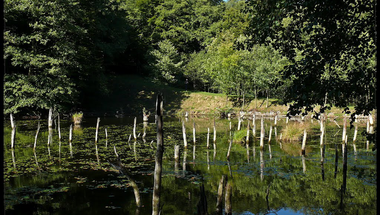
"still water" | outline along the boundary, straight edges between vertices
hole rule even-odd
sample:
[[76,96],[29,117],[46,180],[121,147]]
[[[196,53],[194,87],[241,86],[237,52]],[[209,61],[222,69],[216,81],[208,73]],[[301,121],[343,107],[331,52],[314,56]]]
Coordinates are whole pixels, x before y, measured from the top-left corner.
[[[202,193],[200,188],[203,184],[208,214],[216,214],[219,183],[223,176],[232,188],[231,202],[232,214],[375,214],[377,209],[376,204],[376,151],[372,151],[373,144],[367,142],[365,135],[366,122],[358,122],[357,140],[353,143],[354,129],[347,128],[347,147],[342,146],[342,120],[327,123],[322,147],[318,121],[307,119],[309,127],[307,137],[305,155],[301,153],[302,136],[298,141],[286,142],[282,140],[282,133],[287,124],[283,118],[275,126],[273,120],[264,119],[265,129],[264,149],[260,151],[260,120],[256,119],[256,136],[252,137],[252,120],[250,128],[250,139],[247,146],[245,136],[237,137],[238,120],[234,119],[230,121],[226,119],[215,119],[216,131],[216,150],[213,145],[213,132],[214,118],[190,118],[186,120],[173,117],[164,117],[164,155],[161,202],[162,206],[162,214],[197,214],[197,207]],[[95,145],[95,136],[96,118],[85,118],[81,125],[73,128],[73,134],[71,147],[68,140],[70,120],[62,120],[60,124],[62,140],[58,140],[58,127],[54,125],[52,143],[47,146],[48,132],[46,120],[41,120],[41,129],[38,136],[36,151],[33,150],[38,121],[17,121],[16,149],[10,150],[10,136],[11,130],[9,121],[4,121],[4,205],[6,214],[151,214],[154,161],[156,146],[156,125],[152,116],[147,124],[142,123],[142,119],[137,119],[136,141],[133,136],[133,117],[116,118],[108,117],[101,117],[98,141]],[[122,165],[129,171],[128,175],[123,175],[110,164],[116,162],[116,153],[120,156]],[[143,207],[137,208],[131,180],[136,182]],[[182,132],[182,120],[185,120],[188,148],[184,148]],[[176,162],[174,158],[174,145],[180,145],[180,159]],[[226,158],[231,138],[236,137],[231,145],[230,158]],[[206,148],[208,128],[210,129],[210,147]],[[244,120],[241,129],[246,132],[248,120]],[[193,143],[193,126],[195,122],[196,144]],[[222,198],[222,212],[225,212],[224,191]],[[272,126],[271,140],[268,144],[270,126]],[[346,161],[344,157],[344,149],[347,153]],[[299,122],[289,121],[289,124]],[[107,128],[107,139],[105,134]]]

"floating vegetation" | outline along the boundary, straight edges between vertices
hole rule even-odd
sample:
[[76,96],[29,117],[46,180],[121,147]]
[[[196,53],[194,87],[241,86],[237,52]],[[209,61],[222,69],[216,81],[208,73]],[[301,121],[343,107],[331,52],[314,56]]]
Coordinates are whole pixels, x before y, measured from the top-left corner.
[[[162,211],[169,214],[192,214],[199,200],[199,187],[203,185],[208,204],[208,212],[215,210],[217,190],[220,179],[224,174],[232,183],[232,211],[238,213],[249,211],[253,213],[264,213],[266,192],[270,183],[270,192],[269,199],[271,207],[279,210],[283,208],[302,208],[306,211],[317,206],[328,212],[334,213],[337,209],[332,206],[341,200],[342,168],[341,145],[337,146],[339,159],[337,175],[334,179],[335,163],[335,142],[341,143],[341,135],[334,135],[342,132],[335,124],[327,125],[325,139],[326,148],[322,166],[318,123],[306,123],[309,130],[305,156],[300,156],[301,144],[300,138],[292,144],[284,144],[280,138],[280,133],[284,133],[286,126],[297,122],[279,121],[277,127],[273,127],[272,140],[268,145],[269,129],[266,128],[263,151],[260,150],[259,141],[260,128],[256,130],[256,138],[251,137],[248,145],[233,144],[228,161],[226,155],[229,147],[230,131],[228,120],[216,120],[217,139],[215,148],[206,146],[208,128],[213,128],[213,121],[200,118],[196,123],[196,143],[189,141],[188,150],[183,147],[182,120],[171,119],[164,122],[164,143],[162,185],[162,202],[166,205]],[[97,145],[94,141],[96,119],[85,119],[80,128],[81,132],[73,133],[71,148],[68,142],[69,122],[61,120],[61,142],[54,128],[51,144],[47,146],[48,130],[42,121],[35,152],[32,147],[38,122],[34,121],[18,121],[19,126],[14,150],[10,149],[10,140],[11,130],[8,124],[4,125],[4,166],[5,208],[6,212],[22,213],[25,205],[33,205],[41,212],[61,212],[65,209],[75,212],[107,213],[120,214],[126,211],[134,211],[136,207],[131,181],[108,163],[116,160],[115,147],[121,161],[137,185],[141,200],[140,214],[151,213],[151,198],[153,191],[153,174],[156,144],[149,145],[152,141],[156,143],[155,124],[136,123],[136,133],[147,133],[127,142],[133,131],[133,117],[128,124],[100,124],[99,131],[103,131],[107,127],[107,141],[104,132],[99,132]],[[345,196],[346,208],[350,211],[360,211],[369,215],[376,209],[368,206],[368,202],[376,200],[376,153],[367,149],[365,136],[359,134],[366,129],[364,125],[359,127],[355,151],[351,144],[348,148],[348,164],[347,187]],[[247,122],[243,122],[242,131],[236,131],[237,121],[232,121],[232,131],[235,138],[245,141]],[[188,136],[191,141],[193,121],[184,122]],[[174,157],[174,145],[179,145],[179,158],[176,163]],[[348,136],[352,136],[354,131],[347,129]],[[296,124],[301,129],[306,128]],[[296,201],[291,196],[297,196]],[[97,199],[103,199],[100,204]]]

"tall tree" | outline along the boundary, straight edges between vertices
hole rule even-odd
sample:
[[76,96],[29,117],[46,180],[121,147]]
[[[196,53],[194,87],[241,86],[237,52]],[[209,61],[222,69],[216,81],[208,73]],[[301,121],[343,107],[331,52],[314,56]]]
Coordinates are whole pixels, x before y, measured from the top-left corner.
[[59,0],[60,1],[45,0],[37,1],[7,0],[4,5],[5,11],[4,50],[5,65],[4,86],[4,113],[16,113],[24,109],[39,110],[55,107],[59,109],[75,107],[79,100],[80,93],[87,89],[87,93],[97,89],[90,86],[102,87],[102,70],[107,64],[111,64],[116,53],[122,52],[128,44],[127,38],[128,30],[124,19],[115,3],[103,0],[89,1]]
[[[296,1],[284,1],[280,0],[260,1],[249,0],[249,12],[251,16],[249,33],[253,36],[252,43],[269,42],[293,63],[286,67],[283,73],[283,78],[292,80],[292,84],[286,92],[285,101],[295,103],[289,107],[291,114],[312,111],[316,105],[322,105],[321,111],[334,105],[348,109],[349,102],[355,102],[355,114],[367,114],[376,107],[376,65],[375,61],[376,49],[376,15],[375,10],[377,2],[373,0],[365,1],[351,1],[347,0],[331,1],[326,0]],[[302,57],[297,56],[297,52],[301,53]]]

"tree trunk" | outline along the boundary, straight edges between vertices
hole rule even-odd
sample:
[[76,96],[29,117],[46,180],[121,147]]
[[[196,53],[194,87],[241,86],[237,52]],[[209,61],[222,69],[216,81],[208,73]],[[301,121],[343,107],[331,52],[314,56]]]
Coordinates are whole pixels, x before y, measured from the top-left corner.
[[16,125],[12,114],[10,114],[10,120],[12,129],[11,136],[11,148],[13,149],[15,147],[15,143],[16,129]]
[[187,142],[186,133],[186,129],[184,123],[184,121],[182,121],[182,130],[183,134],[184,148],[187,148]]
[[40,127],[40,123],[38,120],[38,126],[36,134],[35,139],[33,150],[35,150],[37,142],[37,140],[39,132],[41,125]]
[[156,215],[160,214],[160,202],[161,186],[162,164],[162,160],[164,147],[163,138],[163,121],[162,114],[163,110],[162,109],[163,103],[161,94],[158,94],[157,98],[156,107],[157,129],[157,149],[155,159],[154,183],[153,191],[152,210],[152,215]]
[[302,155],[305,155],[306,139],[307,135],[306,129],[304,129],[304,134],[302,144]]
[[97,121],[96,129],[95,140],[95,145],[97,143],[98,139],[98,135],[99,125],[100,119],[98,116]]
[[261,127],[260,142],[260,149],[263,150],[264,146],[265,129],[264,126],[264,119],[262,116],[261,121]]

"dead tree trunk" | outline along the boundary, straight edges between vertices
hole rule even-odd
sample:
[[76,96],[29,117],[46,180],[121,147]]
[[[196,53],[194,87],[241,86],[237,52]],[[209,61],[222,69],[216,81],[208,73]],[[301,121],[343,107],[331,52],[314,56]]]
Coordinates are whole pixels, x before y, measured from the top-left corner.
[[52,108],[49,109],[48,120],[48,127],[51,128],[52,128],[53,123],[52,118],[52,110],[53,112]]
[[304,129],[304,134],[302,144],[302,155],[305,155],[306,139],[307,135],[306,129]]
[[185,125],[183,120],[182,122],[182,129],[183,135],[184,147],[187,148],[187,141],[186,134],[186,130]]
[[262,116],[261,121],[261,128],[260,143],[260,149],[263,150],[264,146],[265,128],[264,130],[264,119]]
[[97,121],[96,129],[95,140],[95,144],[97,144],[98,138],[98,133],[99,127],[100,119],[98,116]]
[[58,113],[58,135],[59,141],[61,141],[61,137],[60,124],[60,116]]
[[343,125],[342,140],[343,144],[345,141],[346,135],[347,131],[346,133],[347,127],[347,119],[345,115],[343,118]]
[[156,104],[156,108],[157,130],[157,149],[155,159],[154,183],[153,191],[152,210],[152,215],[156,215],[160,214],[160,203],[161,185],[162,163],[163,152],[164,148],[163,139],[163,121],[162,117],[163,113],[163,107],[162,95],[158,93]]
[[136,132],[136,122],[137,118],[135,116],[134,121],[133,134],[135,141],[137,139]]
[[33,150],[35,150],[37,142],[37,140],[39,132],[41,125],[40,127],[40,123],[38,120],[38,126],[36,134],[35,139]]
[[10,114],[10,120],[12,129],[11,136],[11,148],[13,149],[15,147],[15,143],[16,129],[16,125],[12,114]]
[[208,127],[207,140],[207,150],[209,147],[209,140],[210,134],[210,130]]
[[196,135],[195,122],[193,122],[193,140],[194,146],[196,143]]

